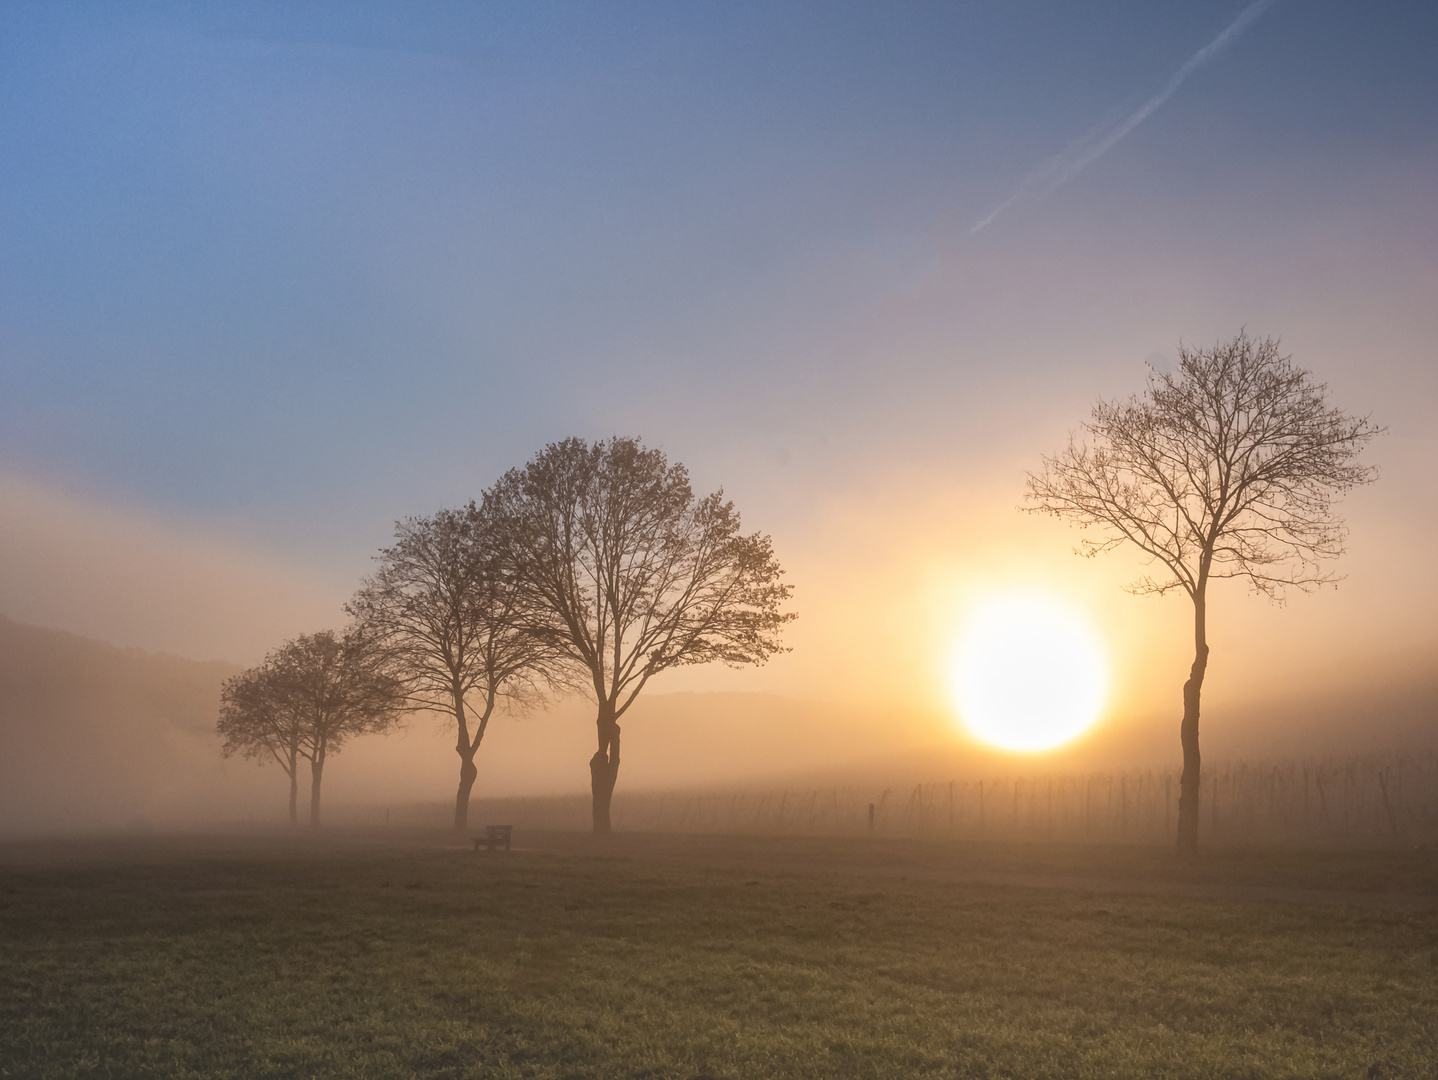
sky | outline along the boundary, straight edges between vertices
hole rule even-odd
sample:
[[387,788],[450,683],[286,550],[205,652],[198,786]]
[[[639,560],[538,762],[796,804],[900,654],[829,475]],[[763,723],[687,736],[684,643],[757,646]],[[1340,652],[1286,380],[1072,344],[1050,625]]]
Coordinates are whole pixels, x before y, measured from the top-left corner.
[[1432,670],[1438,581],[1429,552],[1438,519],[1438,7],[1421,3],[603,4],[58,4],[15,1],[0,11],[0,614],[128,645],[248,665],[284,638],[342,621],[341,606],[398,519],[461,503],[556,438],[636,434],[688,466],[700,491],[723,487],[752,528],[771,534],[796,594],[790,652],[760,671],[691,670],[668,677],[664,689],[741,691],[943,710],[946,657],[968,604],[994,590],[1046,590],[1088,610],[1109,643],[1116,712],[1173,713],[1188,658],[1184,601],[1132,599],[1119,588],[1142,569],[1124,555],[1082,562],[1065,527],[1016,513],[1026,472],[1061,446],[1095,399],[1141,392],[1149,368],[1171,368],[1178,346],[1270,333],[1328,388],[1333,403],[1389,429],[1368,451],[1383,478],[1343,504],[1352,535],[1341,587],[1274,607],[1231,586],[1214,595],[1209,693],[1222,706]]

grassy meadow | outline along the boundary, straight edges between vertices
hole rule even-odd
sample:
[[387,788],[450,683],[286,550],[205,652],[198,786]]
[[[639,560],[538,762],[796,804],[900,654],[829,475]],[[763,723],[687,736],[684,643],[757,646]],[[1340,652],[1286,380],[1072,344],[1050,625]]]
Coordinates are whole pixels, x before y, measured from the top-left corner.
[[274,835],[107,838],[0,844],[0,1075],[34,1077],[1434,1077],[1438,1059],[1438,856],[1423,851],[1229,850],[1183,865],[1166,849],[757,837],[618,837],[602,846],[576,834],[517,834],[513,853],[473,853],[442,834],[336,832],[315,839]]

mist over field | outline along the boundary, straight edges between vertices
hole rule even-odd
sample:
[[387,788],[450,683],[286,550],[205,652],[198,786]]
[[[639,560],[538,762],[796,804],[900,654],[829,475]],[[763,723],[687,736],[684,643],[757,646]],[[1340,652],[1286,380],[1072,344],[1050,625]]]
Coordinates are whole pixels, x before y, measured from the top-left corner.
[[[1405,5],[1382,14],[1258,3],[1230,10],[1132,7],[1028,21],[1009,14],[903,9],[570,12],[562,18],[446,10],[414,23],[370,7],[239,13],[163,6],[116,21],[22,5],[3,17],[5,208],[0,217],[0,616],[5,617],[1,828],[12,831],[239,820],[283,811],[285,780],[277,766],[218,756],[218,687],[297,637],[334,629],[399,522],[462,506],[557,441],[633,435],[686,469],[696,497],[722,489],[749,531],[768,536],[793,615],[764,664],[678,666],[656,676],[623,719],[625,791],[895,782],[1174,767],[1193,632],[1185,596],[1133,597],[1122,590],[1155,567],[1131,546],[1083,561],[1065,522],[1016,512],[1032,474],[1104,400],[1121,400],[1175,371],[1184,350],[1272,336],[1340,412],[1363,418],[1362,482],[1342,494],[1338,584],[1268,602],[1237,581],[1216,581],[1207,600],[1211,659],[1202,699],[1206,762],[1274,761],[1433,745],[1438,572],[1427,551],[1438,528],[1433,76],[1423,42],[1432,15]],[[1022,756],[979,742],[957,708],[956,651],[975,610],[1019,596],[1076,614],[1093,633],[1102,698],[1093,727],[1061,746]],[[492,724],[475,756],[477,796],[583,791],[595,732],[594,705],[571,693]],[[459,761],[443,717],[419,712],[392,735],[357,738],[327,765],[325,796],[334,806],[452,800]]]
[[[148,652],[2,619],[0,623],[0,830],[9,835],[186,829],[284,821],[285,777],[273,762],[263,767],[241,758],[221,759],[215,727],[221,681],[240,672],[237,664]],[[626,792],[759,792],[843,787],[869,790],[1015,776],[1035,778],[1172,766],[1173,712],[1114,717],[1061,751],[1035,757],[1003,753],[964,736],[949,712],[819,701],[768,693],[662,690],[641,699],[627,718]],[[1432,707],[1438,679],[1419,673],[1400,680],[1340,684],[1285,698],[1215,705],[1208,720],[1209,760],[1215,763],[1310,760],[1432,748]],[[358,739],[333,758],[326,771],[326,798],[339,820],[375,820],[387,807],[410,814],[413,804],[440,806],[452,800],[456,765],[452,729],[441,717],[420,712],[395,734]],[[585,763],[593,740],[593,704],[577,696],[543,709],[495,719],[478,756],[477,798],[578,794],[587,786]]]

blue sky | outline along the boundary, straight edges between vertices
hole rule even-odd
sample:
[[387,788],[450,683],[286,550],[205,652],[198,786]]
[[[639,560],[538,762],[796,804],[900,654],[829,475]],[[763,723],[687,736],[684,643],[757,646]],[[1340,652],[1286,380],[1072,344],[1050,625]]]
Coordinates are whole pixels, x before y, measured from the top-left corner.
[[1246,8],[1237,3],[771,4],[7,4],[0,11],[0,467],[43,487],[236,536],[241,543],[351,581],[397,517],[464,500],[554,438],[637,432],[689,464],[700,487],[726,486],[752,523],[796,549],[831,529],[834,500],[850,506],[898,473],[962,506],[976,488],[1011,509],[1026,469],[1081,419],[1094,396],[1141,390],[1145,359],[1249,329],[1279,335],[1333,387],[1338,403],[1389,424],[1387,490],[1365,512],[1400,546],[1430,527],[1438,333],[1438,6],[1277,1],[1122,141],[1056,190],[1027,194],[977,234],[970,229],[1055,153],[1138,107]]

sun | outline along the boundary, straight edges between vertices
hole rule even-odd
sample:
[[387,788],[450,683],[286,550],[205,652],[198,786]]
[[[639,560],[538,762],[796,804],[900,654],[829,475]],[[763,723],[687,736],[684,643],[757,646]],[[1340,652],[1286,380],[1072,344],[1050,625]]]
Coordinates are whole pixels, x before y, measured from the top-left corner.
[[1058,602],[1044,597],[1014,595],[997,597],[976,606],[969,615],[953,653],[951,672],[953,696],[962,722],[979,740],[1004,749],[1022,752],[1042,751],[1065,743],[1086,731],[1100,715],[1107,687],[1107,666],[1099,637],[1087,620]]

